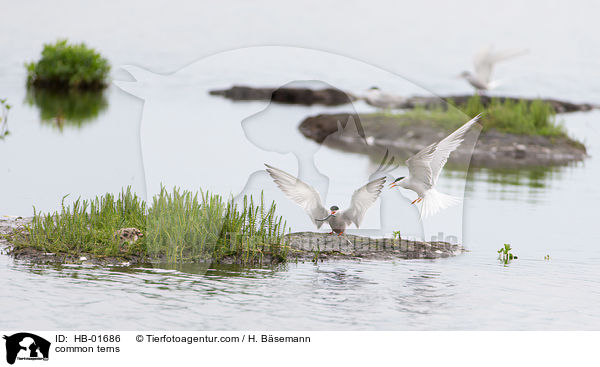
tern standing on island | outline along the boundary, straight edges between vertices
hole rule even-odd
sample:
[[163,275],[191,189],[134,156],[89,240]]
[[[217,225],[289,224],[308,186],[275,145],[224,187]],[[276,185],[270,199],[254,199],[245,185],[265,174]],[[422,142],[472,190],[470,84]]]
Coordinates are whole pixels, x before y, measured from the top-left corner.
[[440,141],[432,144],[426,147],[410,158],[406,162],[409,172],[409,177],[399,177],[391,183],[390,188],[398,186],[416,192],[419,196],[411,204],[422,202],[420,213],[422,219],[434,214],[455,204],[460,202],[460,198],[444,194],[437,191],[434,187],[438,179],[440,173],[447,161],[451,153],[458,148],[463,141],[466,134],[473,125],[477,123],[481,115],[479,114],[448,136]]
[[324,207],[319,194],[313,187],[305,183],[296,177],[280,169],[265,164],[266,170],[280,189],[285,193],[288,198],[296,203],[303,208],[317,227],[320,228],[325,221],[329,224],[333,232],[342,235],[347,227],[354,223],[358,229],[366,212],[375,202],[379,196],[387,178],[383,177],[374,180],[357,189],[352,195],[350,207],[343,211],[339,211],[339,207],[335,205],[331,206],[329,211]]

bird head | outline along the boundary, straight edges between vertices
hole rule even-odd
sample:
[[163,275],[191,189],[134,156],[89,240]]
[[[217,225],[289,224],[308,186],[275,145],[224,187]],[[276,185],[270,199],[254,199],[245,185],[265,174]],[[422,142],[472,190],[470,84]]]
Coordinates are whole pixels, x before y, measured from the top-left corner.
[[336,213],[339,209],[338,207],[334,205],[335,206],[331,206],[330,209],[330,213],[331,215],[335,215]]
[[381,90],[376,86],[374,86],[370,88],[362,93],[362,98],[367,99],[374,99],[378,98],[381,94]]
[[403,176],[401,177],[400,177],[396,179],[391,183],[389,187],[390,189],[399,185],[402,180],[406,178]]

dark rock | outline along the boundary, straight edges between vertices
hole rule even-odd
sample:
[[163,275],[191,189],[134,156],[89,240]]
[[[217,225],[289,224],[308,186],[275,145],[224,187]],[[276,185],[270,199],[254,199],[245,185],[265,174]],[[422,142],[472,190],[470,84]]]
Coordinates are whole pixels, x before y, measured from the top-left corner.
[[460,245],[441,241],[427,242],[386,238],[374,238],[358,236],[347,234],[340,236],[333,234],[309,232],[298,232],[286,236],[290,247],[288,255],[290,259],[296,258],[304,260],[329,259],[350,259],[354,258],[377,259],[431,259],[455,256],[467,250]]
[[358,114],[350,114],[342,113],[340,114],[322,114],[315,116],[306,118],[299,126],[299,129],[303,135],[314,140],[319,143],[321,143],[330,135],[338,131],[337,121],[341,122],[344,126],[350,119],[354,119],[354,121],[360,121],[360,118]]
[[[392,116],[377,114],[360,115],[356,114],[323,114],[306,118],[299,126],[300,132],[307,137],[316,141],[341,150],[369,154],[376,156],[386,150],[398,158],[406,159],[430,144],[447,136],[450,132],[423,121],[414,121],[410,123],[400,123]],[[467,157],[460,156],[472,153],[456,150],[450,158],[469,160],[472,167],[504,168],[562,165],[583,160],[587,156],[585,146],[567,137],[556,137],[510,134],[489,130],[480,134],[471,156]],[[342,140],[336,132],[338,128],[338,121],[343,122],[355,120],[360,127],[361,134],[353,137],[344,136]],[[369,144],[365,143],[365,137]]]
[[521,159],[525,158],[527,150],[527,148],[525,145],[521,144],[516,144],[515,147],[515,158],[517,159]]
[[315,90],[304,88],[257,88],[242,86],[235,86],[224,90],[216,90],[210,91],[210,95],[218,95],[236,101],[265,100],[270,100],[277,103],[290,104],[310,105],[317,104],[332,106],[341,105],[351,103],[355,98],[351,95],[337,89],[331,88]]

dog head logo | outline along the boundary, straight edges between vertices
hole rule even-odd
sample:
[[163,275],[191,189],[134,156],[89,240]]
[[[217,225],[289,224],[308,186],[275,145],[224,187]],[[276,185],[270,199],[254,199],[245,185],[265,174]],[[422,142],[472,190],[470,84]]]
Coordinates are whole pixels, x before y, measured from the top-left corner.
[[48,360],[50,347],[51,343],[45,339],[34,334],[22,332],[23,333],[17,333],[10,336],[3,336],[6,344],[6,358],[8,363],[12,365],[17,360]]

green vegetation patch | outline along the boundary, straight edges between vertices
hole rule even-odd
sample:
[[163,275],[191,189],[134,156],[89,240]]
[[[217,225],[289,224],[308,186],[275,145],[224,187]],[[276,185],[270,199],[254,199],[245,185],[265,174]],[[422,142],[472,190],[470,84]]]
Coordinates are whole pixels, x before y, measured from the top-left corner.
[[497,251],[498,255],[498,260],[502,262],[505,265],[509,264],[512,261],[518,259],[518,257],[512,253],[512,249],[510,244],[504,244],[504,247],[501,248]]
[[91,89],[101,89],[107,87],[107,80],[110,69],[108,61],[92,48],[87,47],[84,43],[76,44],[68,44],[66,40],[60,40],[53,44],[45,44],[42,52],[41,59],[37,62],[26,63],[28,76],[26,81],[29,86],[58,89],[76,89],[80,90]]
[[[153,260],[170,262],[219,261],[226,259],[239,263],[260,263],[265,255],[276,261],[284,261],[287,255],[287,246],[284,242],[286,222],[275,214],[276,204],[265,205],[262,196],[260,202],[255,204],[252,197],[244,197],[242,208],[231,199],[226,201],[221,196],[204,192],[195,193],[175,188],[170,193],[163,187],[160,194],[156,195],[149,206],[128,188],[116,196],[109,194],[90,200],[78,199],[70,205],[62,204],[61,211],[49,214],[34,213],[33,221],[24,231],[13,236],[12,241],[17,248],[32,248],[51,253],[66,253],[71,255],[90,254],[98,256],[123,257],[137,256]],[[123,242],[115,233],[122,228],[137,228],[144,234],[134,242]]]
[[440,105],[430,109],[420,106],[399,114],[381,113],[386,116],[395,118],[402,124],[425,122],[432,123],[449,131],[453,131],[464,123],[465,114],[471,117],[483,112],[482,122],[483,131],[496,130],[501,132],[522,135],[538,135],[554,137],[567,137],[564,127],[556,121],[556,111],[550,104],[539,99],[514,101],[510,99],[492,98],[488,106],[483,104],[479,95],[474,95],[464,104],[456,106],[452,100],[448,100],[449,106]]

